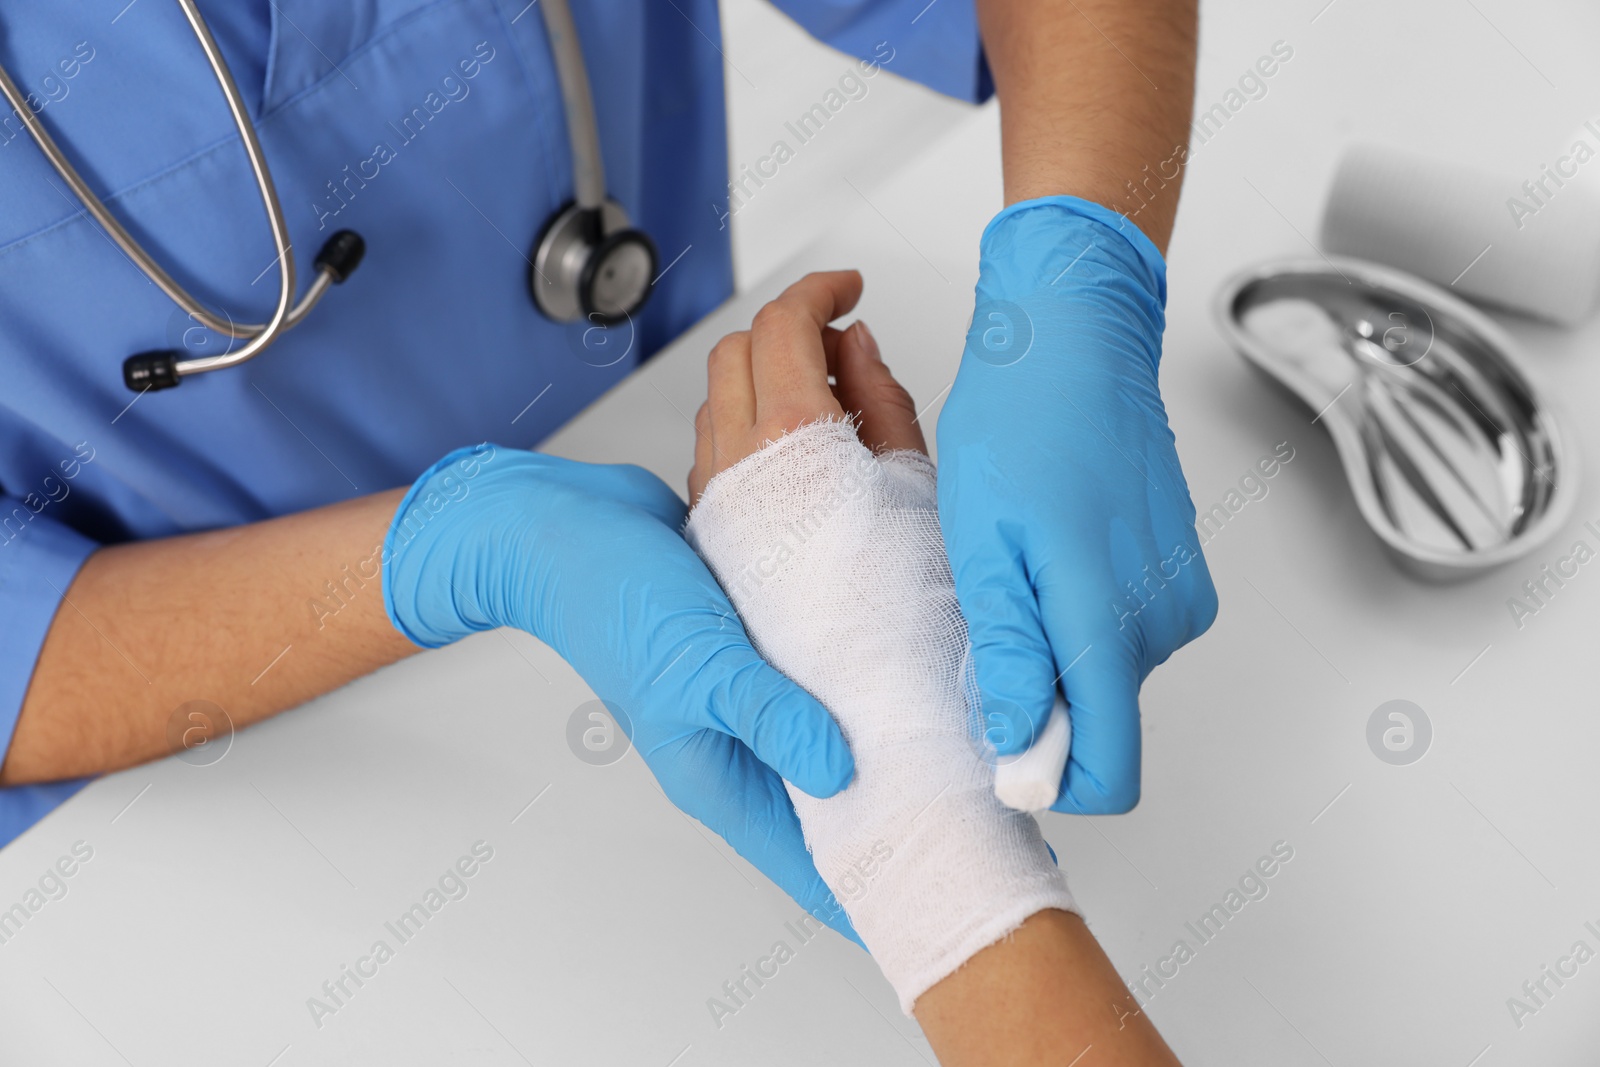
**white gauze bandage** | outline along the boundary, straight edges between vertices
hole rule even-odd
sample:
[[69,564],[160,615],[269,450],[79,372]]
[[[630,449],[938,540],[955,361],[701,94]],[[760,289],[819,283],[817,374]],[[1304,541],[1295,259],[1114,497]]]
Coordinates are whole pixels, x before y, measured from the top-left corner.
[[909,1012],[918,996],[1043,908],[1077,909],[1032,815],[1009,809],[995,798],[995,768],[982,754],[969,695],[966,627],[957,602],[937,519],[934,468],[926,457],[908,451],[873,456],[846,421],[810,423],[713,477],[689,518],[686,534],[727,592],[761,655],[823,702],[839,722],[856,761],[852,785],[831,799],[817,799],[788,787],[818,868]]

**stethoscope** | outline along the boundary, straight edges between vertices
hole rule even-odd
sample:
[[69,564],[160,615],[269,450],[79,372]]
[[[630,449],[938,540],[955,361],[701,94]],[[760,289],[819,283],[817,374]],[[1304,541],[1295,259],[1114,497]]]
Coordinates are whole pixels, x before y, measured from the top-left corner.
[[[643,231],[632,228],[624,208],[607,196],[598,130],[585,64],[567,0],[539,0],[563,99],[573,161],[574,200],[557,211],[540,232],[527,281],[535,304],[544,315],[561,324],[585,319],[599,326],[630,320],[651,295],[657,263],[656,247]],[[280,334],[301,322],[333,284],[343,283],[358,267],[366,250],[363,238],[352,230],[338,231],[327,240],[313,261],[318,275],[297,304],[294,300],[295,271],[287,225],[261,145],[234,78],[194,0],[177,0],[205,53],[241,137],[267,215],[280,269],[279,302],[266,324],[237,323],[208,309],[176,282],[126,230],[90,188],[45,129],[8,73],[0,65],[0,89],[52,166],[92,216],[139,269],[195,321],[220,335],[247,341],[237,349],[218,355],[187,359],[177,350],[158,350],[131,355],[123,364],[124,383],[136,392],[174,387],[186,376],[242,365],[270,346]]]

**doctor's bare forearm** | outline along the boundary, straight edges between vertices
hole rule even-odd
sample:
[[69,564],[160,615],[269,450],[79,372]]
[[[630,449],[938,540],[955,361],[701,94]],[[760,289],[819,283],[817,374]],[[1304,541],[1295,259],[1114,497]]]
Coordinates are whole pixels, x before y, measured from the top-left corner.
[[1187,154],[1187,135],[1192,112],[1197,31],[1197,0],[978,0],[980,27],[1001,108],[1006,203],[1065,193],[1098,202],[1129,216],[1164,253],[1171,233]]
[[169,754],[168,720],[187,701],[214,702],[238,728],[302,703],[417,650],[389,624],[383,602],[380,549],[403,490],[393,491],[232,529],[102,548],[90,557],[67,591],[42,648],[0,777],[0,784],[15,785],[112,771]]

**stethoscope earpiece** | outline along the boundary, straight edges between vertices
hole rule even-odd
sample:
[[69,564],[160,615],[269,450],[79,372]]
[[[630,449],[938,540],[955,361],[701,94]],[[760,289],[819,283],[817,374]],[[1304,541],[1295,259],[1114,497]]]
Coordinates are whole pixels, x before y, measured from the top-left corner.
[[314,262],[317,269],[328,273],[333,284],[342,284],[360,266],[366,251],[364,239],[357,232],[350,230],[341,230],[332,235],[324,244]]
[[177,371],[180,353],[174,350],[155,350],[132,355],[125,360],[123,366],[123,379],[127,388],[137,393],[175,387],[182,381]]

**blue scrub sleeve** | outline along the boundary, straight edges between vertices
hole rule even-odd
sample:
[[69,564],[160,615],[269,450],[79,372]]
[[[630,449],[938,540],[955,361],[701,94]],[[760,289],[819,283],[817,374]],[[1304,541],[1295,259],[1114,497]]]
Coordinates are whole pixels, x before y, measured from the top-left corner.
[[[0,759],[8,749],[39,652],[64,595],[85,560],[99,544],[47,516],[47,500],[37,514],[23,499],[0,493],[0,741]],[[5,845],[79,789],[87,779],[0,789],[0,847]]]
[[984,102],[993,92],[992,81],[980,40],[974,0],[772,0],[773,4],[818,39],[846,53],[882,64],[885,68],[946,95],[975,103]]

